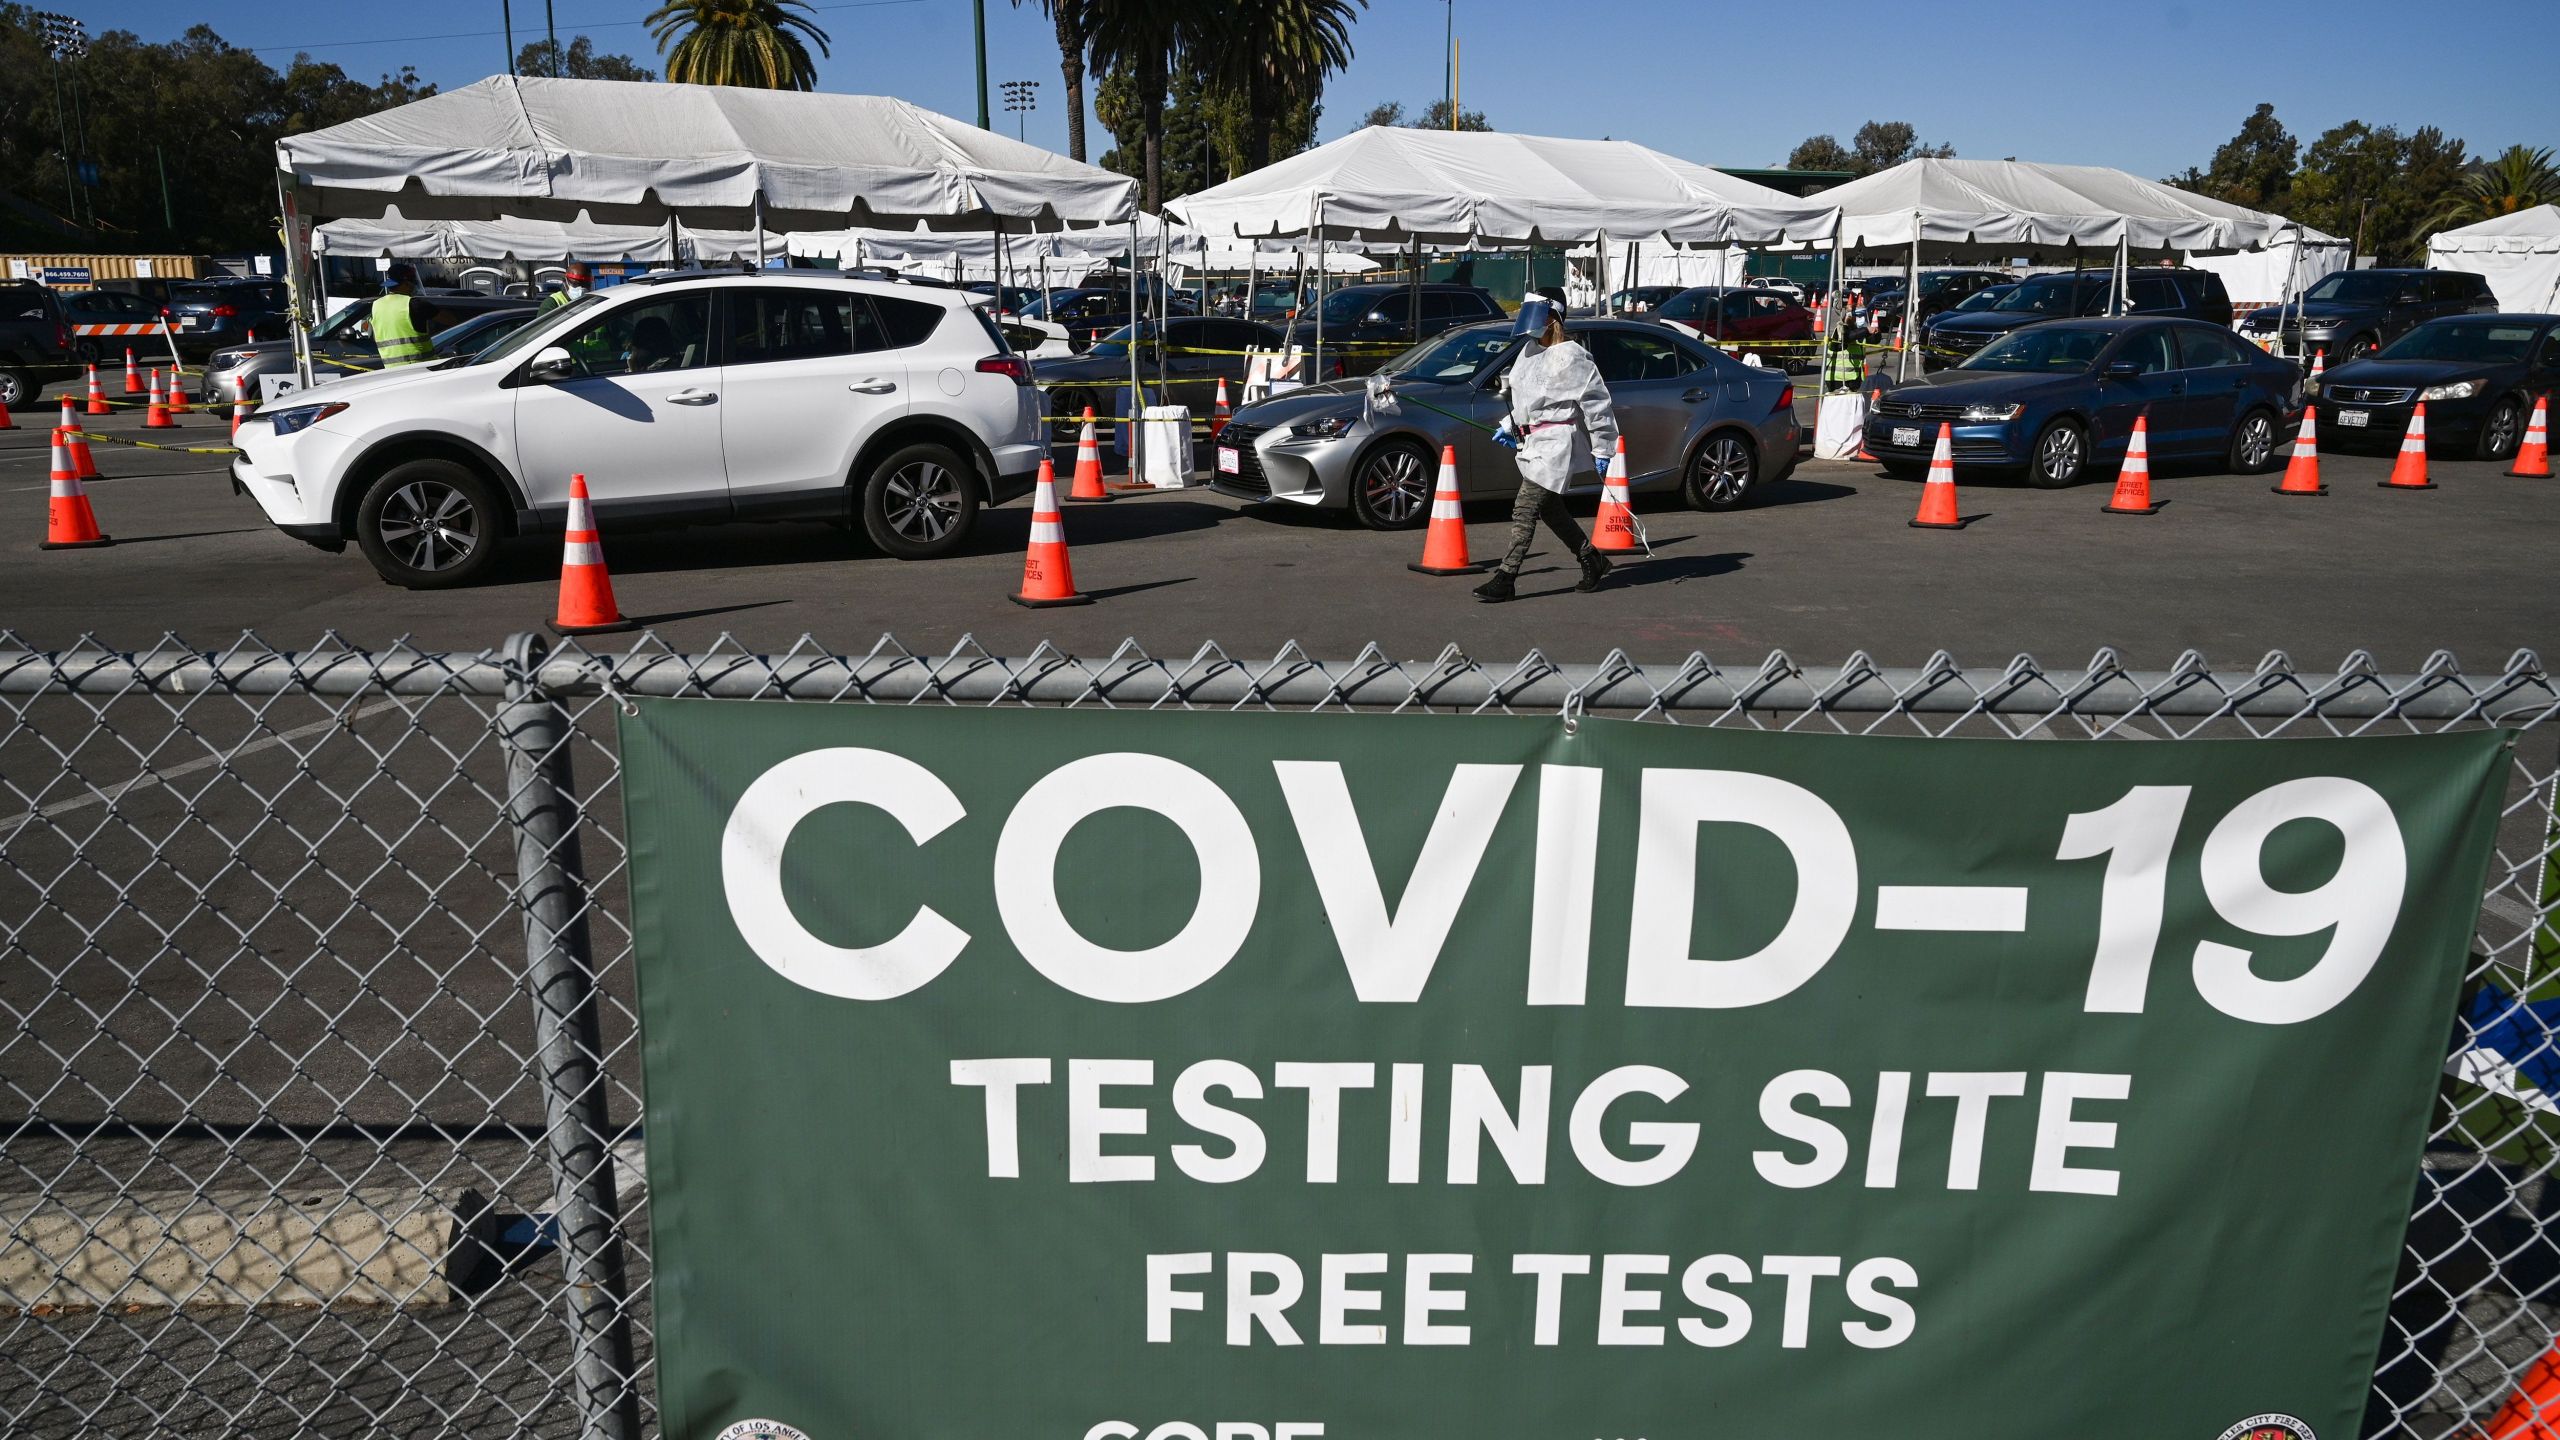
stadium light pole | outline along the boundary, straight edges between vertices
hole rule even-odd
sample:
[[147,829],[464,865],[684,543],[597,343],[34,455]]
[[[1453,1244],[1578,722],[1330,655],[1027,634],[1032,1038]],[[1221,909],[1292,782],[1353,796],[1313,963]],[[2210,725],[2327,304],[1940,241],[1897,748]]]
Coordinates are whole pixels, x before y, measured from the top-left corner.
[[1017,139],[1025,139],[1025,116],[1038,107],[1036,97],[1039,81],[1035,80],[1008,80],[1001,83],[1004,111],[1017,114]]
[[975,34],[977,123],[981,129],[991,129],[987,74],[987,59],[985,17],[985,0],[973,0],[973,17]]

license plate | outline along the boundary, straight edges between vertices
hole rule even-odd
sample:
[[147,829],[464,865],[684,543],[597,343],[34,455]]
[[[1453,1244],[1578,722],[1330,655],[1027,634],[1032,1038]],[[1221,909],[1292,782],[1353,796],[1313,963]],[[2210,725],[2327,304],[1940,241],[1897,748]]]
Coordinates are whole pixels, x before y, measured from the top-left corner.
[[2369,427],[2372,412],[2350,409],[2341,409],[2338,414],[2338,422],[2341,426],[2358,428]]
[[1916,447],[1922,443],[1922,431],[1916,427],[1894,427],[1891,436],[1891,443],[1897,446],[1908,447]]
[[180,316],[180,329],[195,329],[198,324],[198,317],[192,315]]
[[1219,472],[1229,474],[1240,474],[1240,460],[1238,450],[1234,447],[1218,447],[1216,458],[1216,466]]

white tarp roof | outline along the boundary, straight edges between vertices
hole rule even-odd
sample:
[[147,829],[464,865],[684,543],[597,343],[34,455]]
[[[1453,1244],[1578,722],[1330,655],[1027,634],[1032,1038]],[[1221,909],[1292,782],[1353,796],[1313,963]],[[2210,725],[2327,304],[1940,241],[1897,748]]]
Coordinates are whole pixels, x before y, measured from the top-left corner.
[[2283,218],[2206,197],[2110,168],[2000,160],[1916,159],[1821,192],[1819,201],[1840,208],[1844,247],[1856,251],[1910,246],[1914,238],[1942,254],[1955,248],[2011,257],[2033,249],[2078,247],[2113,252],[2121,241],[2137,252],[2239,251],[2257,248],[2299,232],[2312,243],[2343,243]]
[[1427,243],[1570,243],[1599,235],[1659,235],[1683,244],[1768,243],[1829,233],[1829,199],[1806,201],[1630,142],[1370,127],[1166,205],[1169,216],[1204,233],[1252,238],[1311,235],[1395,245],[1417,238]]
[[2436,234],[2429,239],[2429,266],[2480,274],[2487,278],[2503,310],[2540,313],[2560,307],[2560,207],[2544,205]]
[[[315,227],[313,249],[318,255],[544,262],[624,260],[661,265],[677,263],[666,227],[514,219],[481,221],[409,220],[395,209],[379,219],[336,219]],[[705,262],[754,257],[758,238],[752,230],[705,230],[678,225],[687,257]],[[781,255],[786,236],[769,231],[764,238],[764,254]]]
[[[998,252],[995,236],[910,229],[856,228],[836,231],[791,233],[787,242],[791,255],[888,266],[946,275],[956,259],[968,278],[993,278]],[[1295,267],[1300,246],[1286,241],[1213,241],[1180,226],[1168,227],[1151,216],[1139,227],[1142,262],[1167,245],[1174,264],[1199,268],[1244,270],[1253,261],[1266,271]],[[1005,264],[1017,280],[1036,277],[1044,254],[1050,261],[1053,278],[1064,280],[1066,268],[1082,265],[1100,268],[1114,264],[1130,251],[1130,234],[1126,225],[1095,229],[1008,236],[1004,243]],[[1324,260],[1329,273],[1360,273],[1376,268],[1373,263],[1336,245]]]
[[2289,238],[2257,251],[2221,254],[2189,255],[2184,263],[2221,275],[2236,312],[2284,303],[2326,275],[2347,268],[2349,259],[2346,246],[2319,241],[2298,246]]
[[662,83],[497,76],[379,113],[277,142],[277,168],[292,175],[303,212],[319,218],[380,216],[390,206],[413,218],[539,218],[653,225],[673,214],[714,228],[748,226],[759,195],[769,230],[928,222],[983,229],[999,216],[1015,229],[1125,221],[1134,211],[1135,182],[893,98]]

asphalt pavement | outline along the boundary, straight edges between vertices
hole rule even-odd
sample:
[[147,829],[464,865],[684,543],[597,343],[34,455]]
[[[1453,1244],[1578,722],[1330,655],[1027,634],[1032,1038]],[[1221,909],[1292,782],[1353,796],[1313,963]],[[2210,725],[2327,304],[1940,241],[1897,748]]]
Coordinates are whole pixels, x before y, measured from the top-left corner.
[[[2328,498],[2271,495],[2272,478],[2158,467],[2155,517],[2107,516],[2105,481],[2055,493],[1997,481],[1961,487],[1962,532],[1910,529],[1920,487],[1863,465],[1808,461],[1751,510],[1708,516],[1657,499],[1641,511],[1655,554],[1626,563],[1600,594],[1573,594],[1570,560],[1543,537],[1512,605],[1476,603],[1467,580],[1412,574],[1421,536],[1363,532],[1338,516],[1232,501],[1203,490],[1135,494],[1065,515],[1076,580],[1097,604],[1038,612],[1011,605],[1030,519],[1026,500],[987,513],[966,552],[937,562],[897,563],[825,523],[751,524],[605,533],[605,547],[622,607],[675,647],[704,648],[723,635],[754,649],[783,648],[806,634],[835,649],[868,650],[883,634],[920,653],[973,643],[995,654],[1024,654],[1042,641],[1091,657],[1133,640],[1152,655],[1188,654],[1211,642],[1240,657],[1269,657],[1293,641],[1315,657],[1348,657],[1371,643],[1395,658],[1429,658],[1451,644],[1488,663],[1537,649],[1558,660],[1677,660],[1697,650],[1730,667],[1782,648],[1804,662],[1835,662],[1861,649],[1883,664],[1914,664],[1943,649],[1969,665],[2000,665],[2021,651],[2074,667],[2109,645],[2134,665],[2163,666],[2189,648],[2239,668],[2274,648],[2321,668],[2362,647],[2396,670],[2449,648],[2472,669],[2495,668],[2516,648],[2560,645],[2560,589],[2548,577],[2560,526],[2560,483],[2502,478],[2496,464],[2436,459],[2437,491],[2380,491],[2388,456],[2324,454]],[[451,592],[408,592],[382,584],[355,550],[332,556],[276,533],[228,484],[223,458],[101,445],[93,499],[114,548],[42,553],[48,412],[32,412],[0,442],[0,629],[47,649],[90,635],[119,648],[143,648],[169,632],[207,648],[249,632],[294,649],[333,629],[354,643],[478,649],[550,616],[556,592],[557,543],[519,543],[490,583]],[[1504,543],[1508,506],[1471,507],[1468,542],[1480,559]],[[223,419],[203,413],[148,437],[191,446],[223,443]],[[105,435],[146,439],[136,415],[95,421]]]

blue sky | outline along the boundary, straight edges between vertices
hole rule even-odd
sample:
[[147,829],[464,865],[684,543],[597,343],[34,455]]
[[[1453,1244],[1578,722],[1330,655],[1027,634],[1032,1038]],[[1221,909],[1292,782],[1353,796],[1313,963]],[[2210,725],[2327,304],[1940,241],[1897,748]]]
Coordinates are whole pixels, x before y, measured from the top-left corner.
[[[1851,134],[1864,119],[1903,119],[1965,156],[2113,165],[2154,177],[2202,163],[2261,100],[2303,141],[2344,120],[2441,127],[2483,152],[2513,143],[2560,144],[2560,109],[2546,84],[2494,63],[2499,54],[2548,53],[2560,42],[2560,5],[2551,0],[2483,0],[2436,18],[2377,0],[2328,0],[2314,7],[2263,0],[2175,0],[2129,8],[1833,0],[1817,6],[1751,6],[1712,0],[1455,0],[1463,101],[1506,131],[1630,139],[1707,164],[1772,165],[1808,133]],[[285,0],[212,12],[196,0],[128,0],[101,12],[49,0],[98,29],[117,24],[160,39],[208,17],[223,36],[282,63],[300,46],[363,77],[406,63],[443,86],[464,84],[504,68],[498,0],[434,6],[350,6],[334,0]],[[820,82],[829,90],[894,94],[967,119],[975,110],[970,0],[823,0],[817,18],[835,41]],[[1442,94],[1444,0],[1373,0],[1354,30],[1355,63],[1329,85],[1321,139],[1344,134],[1373,103],[1396,98],[1415,110]],[[993,82],[1030,77],[1042,83],[1025,138],[1064,151],[1061,81],[1048,27],[1035,12],[988,0],[989,79],[1000,129],[1013,130]],[[552,0],[562,39],[579,32],[654,65],[643,0]],[[542,0],[513,0],[518,43],[542,34]],[[1847,37],[1845,65],[1816,62],[1825,35]]]

